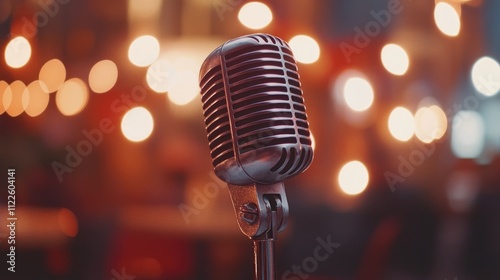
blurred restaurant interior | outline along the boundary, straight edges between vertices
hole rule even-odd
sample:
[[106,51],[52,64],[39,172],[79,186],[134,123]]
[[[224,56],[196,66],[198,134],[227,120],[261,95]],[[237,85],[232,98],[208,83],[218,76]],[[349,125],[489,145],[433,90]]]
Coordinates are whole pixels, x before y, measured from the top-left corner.
[[[500,279],[500,65],[500,0],[265,0],[257,2],[235,0],[0,0],[0,224],[9,225],[8,186],[15,185],[15,230],[0,226],[0,279],[143,280],[253,279],[252,243],[238,228],[226,184],[214,176],[203,118],[198,77],[201,64],[210,52],[229,39],[252,33],[269,33],[288,41],[296,59],[314,146],[314,160],[306,172],[285,181],[290,211],[288,226],[277,238],[277,279],[365,279]],[[11,235],[15,235],[15,272],[8,271]],[[324,248],[321,258],[316,254],[323,242],[335,243],[335,250]]]

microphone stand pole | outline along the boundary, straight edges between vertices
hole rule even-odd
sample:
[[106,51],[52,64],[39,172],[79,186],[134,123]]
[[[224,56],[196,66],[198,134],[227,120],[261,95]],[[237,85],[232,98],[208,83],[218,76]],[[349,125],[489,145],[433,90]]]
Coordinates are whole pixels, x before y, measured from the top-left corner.
[[267,185],[261,184],[255,184],[240,186],[228,184],[228,187],[236,214],[239,227],[244,234],[253,240],[254,245],[255,269],[255,280],[276,280],[275,242],[277,238],[277,233],[285,228],[288,215],[288,205],[283,183],[281,182],[274,184]]

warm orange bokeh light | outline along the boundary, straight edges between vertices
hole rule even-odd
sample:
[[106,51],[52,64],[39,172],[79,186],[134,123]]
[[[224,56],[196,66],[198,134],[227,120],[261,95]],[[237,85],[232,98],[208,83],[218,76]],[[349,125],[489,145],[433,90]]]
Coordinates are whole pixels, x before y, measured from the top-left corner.
[[66,69],[63,63],[58,59],[53,59],[46,62],[42,67],[39,72],[39,79],[42,83],[41,85],[43,90],[48,93],[54,92],[58,90],[64,82],[66,78]]
[[42,87],[42,83],[38,80],[36,80],[29,84],[26,91],[23,92],[22,99],[22,104],[25,111],[29,116],[34,117],[40,115],[47,108],[49,101],[49,94],[44,91]]
[[77,78],[73,78],[66,81],[56,93],[56,104],[59,110],[63,115],[70,116],[75,115],[81,112],[85,107],[88,101],[88,89],[85,83],[81,79]]

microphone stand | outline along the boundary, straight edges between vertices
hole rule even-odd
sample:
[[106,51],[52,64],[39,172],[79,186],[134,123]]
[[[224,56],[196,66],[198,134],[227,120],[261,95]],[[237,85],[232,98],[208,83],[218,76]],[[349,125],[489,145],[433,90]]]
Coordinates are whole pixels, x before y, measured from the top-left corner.
[[276,280],[275,242],[277,238],[277,233],[283,230],[286,226],[289,211],[283,182],[267,185],[255,183],[243,186],[228,184],[228,187],[239,226],[242,232],[252,240],[254,244],[255,280]]

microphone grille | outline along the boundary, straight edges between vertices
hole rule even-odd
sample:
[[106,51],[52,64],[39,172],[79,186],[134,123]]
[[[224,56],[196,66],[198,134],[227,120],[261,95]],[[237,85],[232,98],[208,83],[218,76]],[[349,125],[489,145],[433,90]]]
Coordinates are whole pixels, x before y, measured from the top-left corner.
[[226,160],[235,157],[233,146],[230,124],[229,117],[229,113],[227,109],[227,102],[225,98],[224,87],[224,83],[222,75],[222,68],[219,63],[209,70],[203,77],[200,83],[201,87],[203,107],[205,118],[205,124],[208,136],[209,146],[211,152],[212,164],[216,166]]
[[[306,169],[311,163],[313,154],[308,121],[295,60],[288,44],[279,38],[265,34],[256,34],[238,38],[228,42],[217,49],[206,60],[202,69],[200,83],[205,121],[213,164],[215,168],[222,164],[221,169],[230,169],[226,165],[246,165],[251,168],[242,167],[244,171],[260,169],[265,170],[264,174],[258,173],[258,177],[266,178],[270,177],[277,180],[292,176]],[[228,164],[224,161],[234,158],[239,162]],[[255,154],[261,155],[261,160],[255,159]]]
[[[231,51],[224,55],[225,64],[229,81],[229,87],[232,109],[235,120],[236,135],[239,153],[243,154],[267,147],[300,144],[311,145],[310,135],[297,68],[292,52],[286,43],[278,38],[262,34],[247,37],[266,44],[251,45],[247,47]],[[281,159],[272,167],[271,171],[284,174],[290,171],[292,173],[302,165],[308,162],[305,157],[311,157],[306,150],[302,150],[301,159],[298,163],[294,164],[297,151],[292,147],[289,152],[283,147]]]

